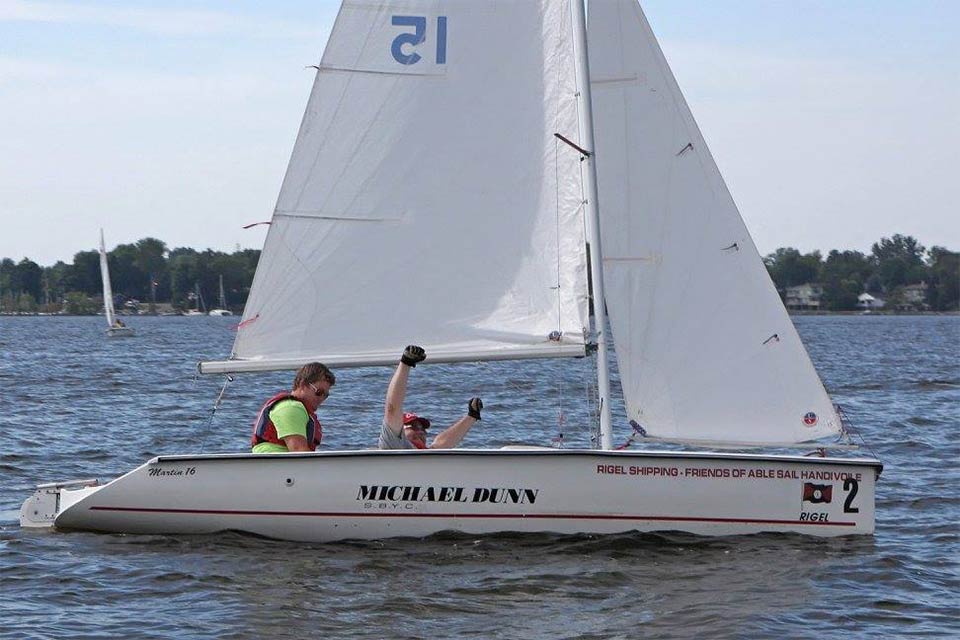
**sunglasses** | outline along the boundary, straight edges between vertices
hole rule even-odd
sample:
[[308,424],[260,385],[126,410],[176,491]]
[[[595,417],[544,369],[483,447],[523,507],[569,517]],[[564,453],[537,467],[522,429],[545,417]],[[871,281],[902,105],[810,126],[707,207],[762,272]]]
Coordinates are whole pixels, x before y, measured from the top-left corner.
[[323,399],[328,398],[330,394],[329,390],[324,390],[319,388],[315,385],[309,382],[308,385],[314,393],[314,394]]

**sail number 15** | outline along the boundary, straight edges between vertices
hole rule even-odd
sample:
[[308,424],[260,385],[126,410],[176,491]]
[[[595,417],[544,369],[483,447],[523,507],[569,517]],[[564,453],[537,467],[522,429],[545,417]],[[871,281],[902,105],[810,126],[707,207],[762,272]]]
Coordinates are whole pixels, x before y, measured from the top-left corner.
[[[392,42],[391,51],[394,59],[402,65],[414,65],[423,58],[414,50],[426,40],[427,24],[427,18],[423,16],[392,16],[392,26],[413,27],[413,32],[405,32],[396,36]],[[436,43],[435,60],[436,64],[446,64],[447,16],[438,16],[436,23]],[[404,45],[409,45],[411,50],[408,54],[404,52]]]

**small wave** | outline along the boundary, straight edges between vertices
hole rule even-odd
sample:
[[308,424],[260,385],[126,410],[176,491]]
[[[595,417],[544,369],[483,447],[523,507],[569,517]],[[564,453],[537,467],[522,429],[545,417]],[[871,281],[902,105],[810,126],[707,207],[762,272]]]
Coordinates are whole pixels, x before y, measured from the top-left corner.
[[883,501],[884,508],[895,507],[906,507],[913,510],[932,510],[937,508],[950,507],[960,504],[960,498],[939,496],[937,497],[926,497],[911,499],[888,499]]
[[[935,451],[939,450],[939,447],[914,439],[905,439],[899,442],[887,444],[879,444],[874,447],[883,451],[895,452],[899,454]],[[906,427],[901,423],[895,423],[891,426],[902,429]]]
[[929,533],[929,543],[939,546],[944,545],[955,544],[960,538],[955,531],[952,523],[948,525],[938,525],[938,532]]
[[912,608],[914,604],[895,600],[883,599],[874,602],[874,606],[878,609],[888,611],[895,611],[908,610]]
[[77,456],[87,462],[91,461],[112,459],[116,456],[113,452],[109,452],[99,449],[85,448],[76,452]]
[[196,581],[198,579],[196,575],[177,571],[172,571],[164,573],[153,576],[152,581],[161,583],[168,582]]
[[861,391],[865,390],[869,391],[878,390],[883,390],[888,388],[887,383],[863,383],[859,384],[848,384],[840,385],[836,388],[841,391]]
[[922,379],[914,383],[914,385],[922,389],[960,389],[960,381],[955,380],[926,379]]

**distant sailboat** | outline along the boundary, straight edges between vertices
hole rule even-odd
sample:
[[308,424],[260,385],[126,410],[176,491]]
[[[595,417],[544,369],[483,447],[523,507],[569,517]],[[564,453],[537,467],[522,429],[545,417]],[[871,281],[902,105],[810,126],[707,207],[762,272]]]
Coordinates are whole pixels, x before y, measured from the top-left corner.
[[222,273],[219,278],[219,295],[218,308],[212,309],[209,313],[210,316],[233,316],[234,314],[227,308],[223,283]]
[[195,308],[186,311],[183,315],[190,316],[203,316],[207,315],[205,309],[201,292],[199,282],[195,282],[195,290],[193,294]]
[[132,327],[127,327],[121,320],[116,317],[109,271],[107,255],[105,246],[103,230],[101,228],[100,235],[100,262],[102,281],[104,307],[107,324],[106,333],[108,337],[131,337],[135,335],[135,331]]

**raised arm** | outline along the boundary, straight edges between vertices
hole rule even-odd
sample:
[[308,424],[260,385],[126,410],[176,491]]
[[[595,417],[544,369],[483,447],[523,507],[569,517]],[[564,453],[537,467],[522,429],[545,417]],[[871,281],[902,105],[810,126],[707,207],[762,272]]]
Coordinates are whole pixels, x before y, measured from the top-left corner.
[[447,449],[456,447],[462,440],[473,425],[481,419],[481,410],[483,406],[482,400],[478,397],[470,399],[468,406],[468,413],[451,426],[440,433],[436,436],[430,446],[433,449]]
[[408,378],[410,370],[425,359],[425,350],[421,347],[414,345],[409,345],[405,349],[389,384],[385,400],[384,417],[384,422],[395,435],[399,435],[403,428],[402,420],[403,410]]

